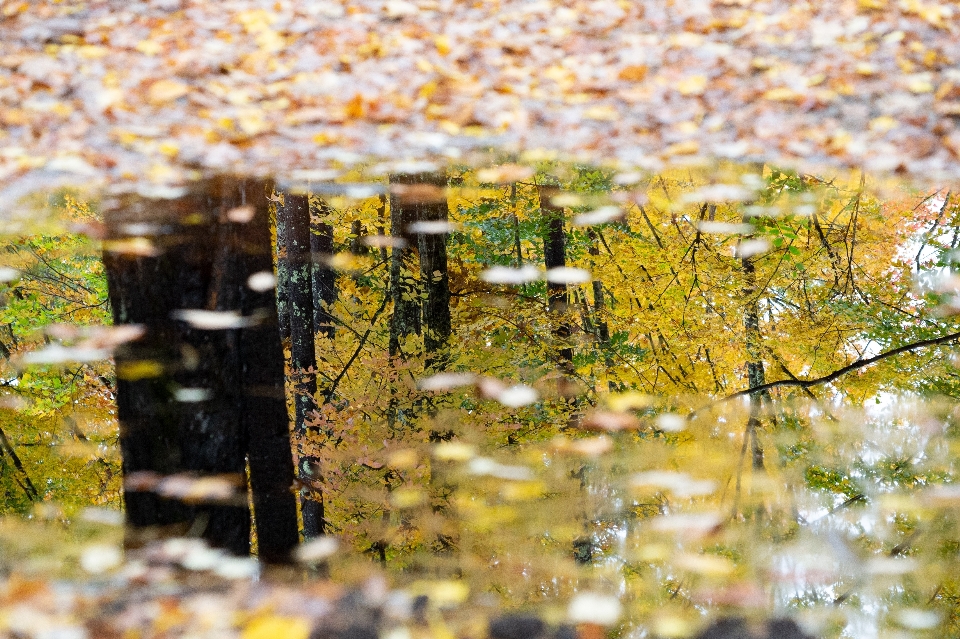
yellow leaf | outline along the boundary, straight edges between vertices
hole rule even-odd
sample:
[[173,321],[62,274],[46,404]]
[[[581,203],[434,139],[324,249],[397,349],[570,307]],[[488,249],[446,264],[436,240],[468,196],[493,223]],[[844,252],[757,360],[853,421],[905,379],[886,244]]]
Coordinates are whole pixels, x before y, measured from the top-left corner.
[[899,123],[897,120],[889,116],[880,116],[870,121],[869,125],[870,131],[885,132],[897,127]]
[[162,51],[163,47],[158,43],[152,40],[143,40],[136,45],[136,49],[145,55],[152,56],[156,55]]
[[677,90],[683,95],[688,96],[694,96],[703,94],[707,84],[707,80],[706,76],[700,75],[693,75],[679,81],[676,86]]
[[648,72],[648,67],[645,65],[631,65],[624,68],[619,72],[618,77],[621,80],[635,82],[639,82],[645,79]]
[[910,91],[916,94],[932,92],[934,88],[929,78],[924,76],[909,78],[907,86]]
[[308,639],[310,632],[310,624],[306,619],[297,617],[263,616],[255,618],[248,623],[241,633],[241,639]]
[[148,100],[151,104],[158,105],[173,101],[186,95],[190,90],[190,86],[182,82],[164,79],[153,83],[148,92]]
[[800,94],[790,88],[784,87],[779,87],[769,90],[764,93],[763,97],[768,100],[783,102],[795,100]]
[[158,377],[163,374],[163,366],[158,362],[151,360],[136,360],[138,361],[122,362],[117,365],[117,377],[121,379],[132,381]]
[[445,35],[439,35],[434,38],[434,43],[439,54],[445,56],[449,54],[451,50],[451,45],[449,37]]
[[616,120],[618,117],[618,112],[612,105],[598,105],[587,108],[584,112],[584,118],[589,120],[610,121]]

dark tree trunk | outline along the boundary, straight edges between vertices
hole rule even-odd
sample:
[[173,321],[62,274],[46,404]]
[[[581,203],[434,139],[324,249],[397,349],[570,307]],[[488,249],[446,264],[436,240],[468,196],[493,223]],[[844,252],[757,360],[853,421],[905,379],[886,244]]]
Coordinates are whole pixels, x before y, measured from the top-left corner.
[[[447,261],[447,233],[418,233],[418,245],[420,256],[421,280],[425,293],[423,304],[423,323],[425,362],[427,370],[443,370],[448,359],[448,342],[451,335],[450,291]],[[421,221],[446,223],[448,219],[448,205],[445,197],[432,201],[420,203],[418,217]],[[447,185],[444,174],[431,174],[422,177],[425,182],[442,189]]]
[[[566,263],[566,240],[563,208],[553,205],[550,201],[552,187],[539,187],[540,208],[543,216],[544,232],[543,238],[545,268],[550,269],[564,267]],[[559,344],[558,355],[560,369],[569,376],[573,373],[573,351],[568,342],[571,332],[571,327],[564,317],[567,311],[568,301],[567,285],[565,283],[547,282],[549,313],[556,318],[555,336]]]
[[310,488],[302,490],[301,509],[305,539],[323,534],[323,506],[317,460],[303,453],[307,435],[306,423],[310,412],[316,409],[315,397],[317,390],[314,318],[313,277],[311,253],[311,236],[309,200],[307,195],[284,194],[284,203],[278,212],[278,220],[283,219],[285,236],[278,235],[278,243],[283,241],[289,275],[288,297],[291,327],[291,372],[295,411],[294,433],[297,452],[297,472],[303,485]]
[[334,251],[334,239],[333,226],[324,221],[331,211],[326,204],[321,204],[318,214],[311,217],[310,251],[312,256],[313,320],[314,332],[331,339],[336,335],[331,309],[337,298],[336,273],[327,263]]
[[[225,180],[206,183],[189,196],[169,201],[128,200],[125,206],[107,213],[107,223],[118,240],[129,223],[146,223],[170,230],[169,234],[153,238],[159,249],[157,255],[104,254],[115,324],[136,323],[146,326],[146,335],[117,352],[117,399],[123,469],[127,476],[140,471],[165,475],[184,472],[231,474],[244,483],[247,451],[261,558],[267,561],[285,561],[297,541],[295,500],[289,490],[294,479],[283,388],[282,355],[272,294],[252,291],[245,284],[252,273],[272,270],[267,204],[264,182]],[[136,543],[145,527],[164,526],[180,533],[190,530],[238,554],[249,553],[250,515],[245,497],[223,505],[191,505],[132,488],[124,493],[131,543]],[[183,309],[238,312],[245,317],[242,327],[209,331],[174,318],[174,312]],[[207,395],[197,402],[177,401],[177,388],[203,389]],[[254,217],[247,223],[231,221],[228,211],[250,206]],[[206,217],[202,223],[195,223],[198,210]]]
[[[411,335],[421,333],[420,283],[416,275],[419,269],[415,266],[418,262],[416,237],[409,231],[409,226],[418,221],[419,208],[418,203],[402,195],[392,194],[390,198],[390,219],[392,236],[405,242],[404,247],[396,246],[392,249],[390,267],[390,282],[393,311],[390,324],[389,353],[391,357],[402,356],[401,341]],[[390,178],[392,184],[410,185],[419,183],[420,175],[395,175]]]

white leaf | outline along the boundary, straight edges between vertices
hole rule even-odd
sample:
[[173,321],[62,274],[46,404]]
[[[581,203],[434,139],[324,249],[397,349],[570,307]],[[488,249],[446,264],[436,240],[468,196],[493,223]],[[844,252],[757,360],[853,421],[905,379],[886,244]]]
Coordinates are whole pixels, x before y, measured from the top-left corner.
[[567,617],[569,622],[575,624],[594,624],[602,626],[614,626],[622,615],[622,605],[617,597],[591,592],[581,592],[574,596],[568,605]]
[[409,225],[408,232],[415,234],[422,234],[426,235],[451,233],[457,230],[458,226],[447,221],[420,221]]
[[203,330],[222,330],[248,327],[252,325],[251,318],[241,316],[237,311],[212,311],[200,309],[181,309],[174,311],[171,315],[174,319],[178,319],[186,322],[195,328]]
[[540,397],[535,389],[527,385],[519,384],[508,387],[496,396],[497,401],[506,406],[513,408],[517,408],[535,403]]
[[258,292],[265,292],[276,287],[276,278],[272,272],[268,271],[259,271],[261,272],[253,273],[247,280],[247,286],[252,290]]
[[560,284],[579,284],[591,281],[591,276],[590,272],[584,269],[569,267],[559,267],[547,270],[545,275],[548,282]]
[[600,207],[594,210],[574,216],[573,225],[578,226],[588,226],[606,223],[623,218],[623,213],[621,209],[616,206],[609,205]]
[[526,265],[519,268],[514,268],[502,266],[494,266],[487,269],[480,274],[480,279],[486,282],[496,284],[508,284],[517,285],[539,280],[542,276],[541,272],[535,267],[531,265]]

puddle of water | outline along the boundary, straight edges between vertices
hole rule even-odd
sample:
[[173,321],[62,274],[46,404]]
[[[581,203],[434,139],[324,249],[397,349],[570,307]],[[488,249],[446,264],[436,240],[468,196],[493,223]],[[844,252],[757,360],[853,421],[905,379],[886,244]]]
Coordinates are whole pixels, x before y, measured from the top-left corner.
[[[173,570],[248,580],[256,566],[203,546],[195,538],[245,555],[251,540],[262,559],[281,561],[307,536],[326,535],[297,550],[299,559],[346,583],[358,583],[381,568],[415,594],[426,594],[456,631],[469,634],[471,612],[492,605],[535,610],[550,623],[616,628],[620,636],[692,636],[712,615],[793,616],[822,636],[922,636],[955,631],[955,508],[957,275],[960,208],[949,185],[918,187],[858,174],[804,175],[758,166],[677,167],[654,175],[559,163],[476,168],[379,166],[269,180],[221,177],[183,187],[93,194],[46,182],[5,215],[0,321],[3,449],[1,540],[9,572],[44,575],[54,567],[116,584],[169,582]],[[123,500],[128,528],[114,525]]]

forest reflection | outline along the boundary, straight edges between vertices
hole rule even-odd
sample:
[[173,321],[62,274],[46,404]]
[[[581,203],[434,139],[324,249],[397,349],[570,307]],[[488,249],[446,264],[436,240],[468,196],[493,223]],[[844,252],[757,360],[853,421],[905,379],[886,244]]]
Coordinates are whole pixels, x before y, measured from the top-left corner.
[[708,613],[793,614],[822,634],[958,632],[957,428],[960,207],[950,185],[918,187],[859,173],[814,176],[767,166],[685,167],[639,174],[554,162],[481,168],[392,166],[266,180],[223,176],[181,188],[90,197],[65,189],[41,198],[59,217],[32,235],[10,229],[0,271],[5,306],[0,311],[3,510],[0,542],[13,569],[58,550],[89,573],[91,530],[125,504],[124,544],[131,553],[173,536],[198,537],[237,556],[254,550],[265,563],[299,559],[345,581],[381,568],[437,602],[541,606],[555,619],[617,628],[618,636],[690,636]]

